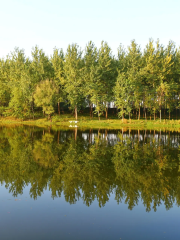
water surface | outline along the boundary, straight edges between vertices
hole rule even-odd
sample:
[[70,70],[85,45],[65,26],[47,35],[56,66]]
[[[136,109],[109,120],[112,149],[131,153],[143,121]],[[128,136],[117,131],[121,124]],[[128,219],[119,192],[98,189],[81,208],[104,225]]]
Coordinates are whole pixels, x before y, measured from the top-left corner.
[[180,181],[179,152],[180,136],[179,132],[125,130],[127,129],[110,131],[104,130],[72,131],[53,131],[49,129],[45,129],[30,127],[4,128],[0,128],[0,179],[1,183],[0,192],[0,239],[27,239],[56,239],[136,239],[179,239],[180,235],[179,225],[180,221]]

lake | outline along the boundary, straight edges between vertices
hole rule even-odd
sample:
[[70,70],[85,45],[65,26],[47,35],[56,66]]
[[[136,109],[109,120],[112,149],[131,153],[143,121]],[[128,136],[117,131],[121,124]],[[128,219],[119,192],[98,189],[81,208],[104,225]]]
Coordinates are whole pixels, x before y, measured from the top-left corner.
[[60,240],[82,240],[91,240],[95,239],[102,240],[116,239],[129,240],[159,240],[163,239],[176,240],[180,239],[180,138],[180,132],[137,130],[122,129],[118,130],[82,130],[72,129],[67,131],[63,130],[54,131],[50,128],[26,127],[0,127],[0,179],[1,183],[0,190],[0,239],[5,240],[19,239],[34,240]]

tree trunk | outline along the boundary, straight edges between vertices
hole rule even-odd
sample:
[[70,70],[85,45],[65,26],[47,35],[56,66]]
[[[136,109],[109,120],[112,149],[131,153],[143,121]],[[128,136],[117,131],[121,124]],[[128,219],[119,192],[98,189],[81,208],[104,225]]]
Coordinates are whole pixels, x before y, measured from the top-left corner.
[[75,108],[75,118],[77,121],[77,105]]
[[98,141],[99,139],[100,133],[100,129],[98,129]]
[[58,100],[58,113],[60,117],[60,102]]
[[75,136],[75,142],[77,138],[77,128],[75,128],[75,133],[74,138]]
[[57,142],[59,144],[60,132],[61,131],[58,131]]
[[170,108],[169,110],[169,121],[170,119]]
[[32,104],[32,108],[33,118],[34,120],[34,99],[33,97]]
[[139,109],[139,113],[138,120],[140,120],[140,106]]
[[130,111],[129,113],[129,121],[130,119]]
[[160,108],[160,123],[161,121],[161,106]]
[[160,130],[160,142],[161,140],[161,128]]
[[91,142],[91,128],[89,131],[89,145]]
[[124,116],[123,111],[123,106],[122,108],[122,123],[123,121]]
[[98,110],[98,114],[99,120],[100,122],[100,115]]
[[108,105],[106,108],[106,120],[108,117]]
[[105,140],[107,140],[107,128],[105,131]]
[[145,120],[147,120],[146,117],[146,107],[145,110]]
[[92,104],[90,104],[90,117],[94,117],[93,116]]
[[155,107],[154,110],[154,122],[156,120],[155,111]]

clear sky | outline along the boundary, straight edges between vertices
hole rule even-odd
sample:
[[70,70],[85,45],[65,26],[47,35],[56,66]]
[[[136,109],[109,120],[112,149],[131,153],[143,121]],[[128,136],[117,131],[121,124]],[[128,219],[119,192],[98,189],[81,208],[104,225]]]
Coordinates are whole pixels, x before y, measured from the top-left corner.
[[143,49],[151,37],[156,41],[158,37],[162,44],[166,45],[170,39],[176,43],[176,47],[180,45],[180,34],[179,29],[180,17],[179,13],[180,7],[180,0],[0,0],[0,57],[4,57],[16,47],[23,48],[27,56],[30,56],[31,50],[33,46],[37,45],[45,51],[48,55],[52,54],[54,47],[67,49],[68,44],[77,43],[83,50],[88,41],[92,40],[98,48],[102,40],[107,41],[115,55],[120,42],[127,48],[133,38]]

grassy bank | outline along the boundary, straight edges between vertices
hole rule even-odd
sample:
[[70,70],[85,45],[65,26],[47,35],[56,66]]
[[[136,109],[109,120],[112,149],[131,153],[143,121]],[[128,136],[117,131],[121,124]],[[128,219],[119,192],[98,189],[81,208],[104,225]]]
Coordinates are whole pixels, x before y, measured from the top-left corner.
[[48,120],[45,118],[41,118],[33,120],[24,120],[12,118],[8,117],[9,118],[0,118],[0,126],[6,126],[27,125],[31,125],[41,127],[46,127],[50,126],[54,128],[59,128],[72,129],[76,127],[76,126],[80,128],[108,129],[133,128],[131,129],[159,129],[180,130],[180,120],[164,120],[164,119],[160,121],[159,119],[154,121],[155,120],[146,120],[142,119],[140,120],[132,119],[130,120],[124,119],[123,123],[121,119],[116,119],[110,116],[109,119],[105,119],[103,116],[100,121],[99,121],[97,117],[91,118],[88,116],[83,115],[79,116],[78,123],[70,122],[71,121],[75,121],[74,117],[71,115],[65,114],[61,116],[60,117],[56,115],[52,118],[52,122]]

